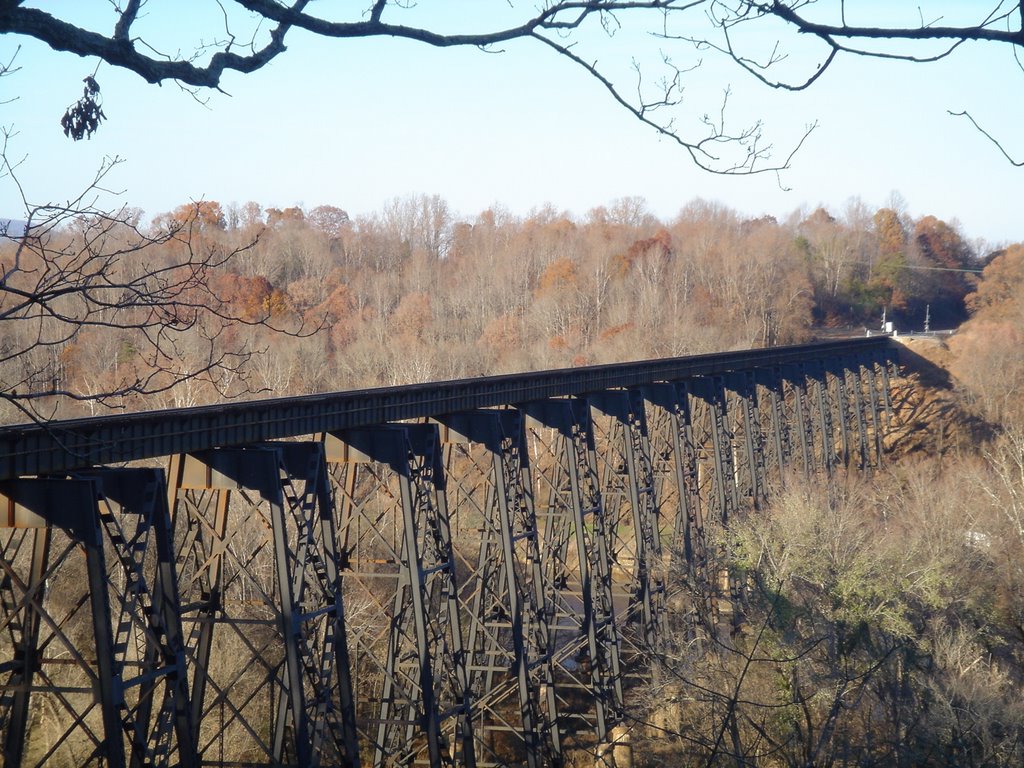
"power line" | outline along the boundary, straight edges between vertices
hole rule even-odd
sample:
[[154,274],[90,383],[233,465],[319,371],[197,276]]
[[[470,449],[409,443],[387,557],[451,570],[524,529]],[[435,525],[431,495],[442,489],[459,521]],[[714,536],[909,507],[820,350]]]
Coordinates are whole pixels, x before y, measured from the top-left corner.
[[[885,266],[892,266],[898,269],[920,269],[933,272],[967,272],[971,274],[981,274],[985,269],[969,269],[965,267],[960,268],[949,266],[925,266],[921,264],[888,264]],[[878,262],[864,261],[851,261],[850,264],[859,264],[862,266],[868,266],[875,267],[879,266]]]

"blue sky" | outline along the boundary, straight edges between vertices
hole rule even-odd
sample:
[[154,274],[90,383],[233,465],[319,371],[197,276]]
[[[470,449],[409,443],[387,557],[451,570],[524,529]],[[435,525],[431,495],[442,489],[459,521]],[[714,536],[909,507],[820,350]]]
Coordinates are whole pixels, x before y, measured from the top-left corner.
[[[726,179],[697,170],[683,151],[618,108],[594,79],[540,45],[525,42],[510,44],[500,54],[467,49],[437,50],[417,43],[389,40],[324,41],[296,33],[285,54],[262,71],[247,76],[229,75],[204,106],[172,83],[157,87],[103,64],[97,74],[109,120],[92,140],[75,143],[63,137],[57,121],[96,64],[31,42],[0,37],[0,55],[8,59],[20,43],[19,71],[0,82],[0,116],[0,125],[14,131],[8,154],[23,159],[17,174],[30,204],[67,200],[86,186],[104,156],[124,159],[106,183],[123,194],[100,204],[127,203],[154,215],[195,198],[273,206],[333,204],[356,215],[380,209],[391,198],[417,193],[440,194],[457,213],[469,217],[497,203],[520,215],[547,204],[577,215],[626,195],[643,197],[653,213],[669,219],[695,197],[717,200],[746,214],[785,216],[799,208],[826,207],[839,215],[854,196],[873,208],[887,204],[894,191],[904,198],[909,213],[959,221],[966,236],[996,243],[1024,240],[1024,220],[1018,212],[1024,177],[963,120],[947,116],[947,110],[969,110],[1023,159],[1024,100],[1019,98],[1024,78],[1010,50],[993,45],[968,46],[939,64],[919,65],[859,59],[842,60],[808,91],[795,95],[769,90],[729,63],[704,55],[702,66],[687,77],[683,118],[716,110],[724,88],[730,86],[737,119],[763,117],[767,137],[781,149],[798,140],[803,126],[815,120],[820,124],[782,178],[784,192],[773,175]],[[151,1],[146,23],[165,37],[160,44],[188,46],[211,19],[212,3]],[[411,13],[449,25],[470,24],[480,28],[511,12],[503,0],[422,1]],[[625,84],[630,54],[658,55],[659,45],[628,27],[610,40],[598,33],[583,40],[589,57],[600,59]],[[109,2],[46,2],[51,12],[69,11],[101,31],[113,26]],[[20,199],[10,180],[0,180],[0,216],[21,217]],[[819,52],[805,46],[795,49],[790,65],[803,68]],[[696,61],[697,53],[680,46],[677,62]],[[897,4],[868,2],[869,9],[887,11]],[[985,6],[972,2],[947,7]]]

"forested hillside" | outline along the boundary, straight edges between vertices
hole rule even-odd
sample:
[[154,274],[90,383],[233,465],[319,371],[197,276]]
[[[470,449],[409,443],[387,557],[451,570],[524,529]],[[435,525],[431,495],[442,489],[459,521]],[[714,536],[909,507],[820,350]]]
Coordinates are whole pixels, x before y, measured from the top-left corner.
[[[1024,588],[1024,250],[1019,245],[977,254],[952,226],[929,215],[914,221],[894,209],[798,212],[786,221],[745,219],[727,208],[696,200],[670,221],[659,221],[637,200],[623,200],[578,220],[544,209],[522,219],[495,209],[461,221],[436,196],[397,200],[377,214],[354,220],[335,206],[263,210],[257,203],[225,208],[213,202],[186,205],[142,225],[138,215],[59,217],[3,244],[2,375],[7,421],[203,403],[229,397],[284,395],[799,342],[831,329],[876,327],[884,314],[902,329],[961,327],[929,365],[897,383],[889,464],[872,475],[838,472],[831,483],[795,477],[754,514],[736,514],[727,530],[708,529],[706,574],[729,575],[725,601],[715,579],[679,571],[671,641],[651,658],[649,695],[624,713],[637,765],[1019,765],[1024,757],[1024,618],[1020,597]],[[717,602],[718,613],[687,610]]]
[[[225,397],[285,395],[801,342],[828,326],[877,327],[884,314],[903,328],[922,328],[928,313],[932,328],[957,326],[965,317],[964,298],[972,289],[979,257],[953,226],[928,215],[915,220],[892,208],[872,210],[854,201],[842,212],[796,212],[786,221],[744,218],[726,206],[695,200],[666,222],[649,214],[640,199],[623,199],[578,219],[545,207],[522,219],[498,208],[460,219],[436,195],[396,199],[376,214],[354,219],[335,206],[265,210],[257,203],[229,207],[209,200],[182,206],[143,224],[139,213],[38,216],[26,238],[6,237],[0,259],[11,266],[4,283],[2,378],[8,398],[43,417],[105,412],[106,407],[143,409],[213,402]],[[5,421],[25,420],[26,412],[10,409]]]

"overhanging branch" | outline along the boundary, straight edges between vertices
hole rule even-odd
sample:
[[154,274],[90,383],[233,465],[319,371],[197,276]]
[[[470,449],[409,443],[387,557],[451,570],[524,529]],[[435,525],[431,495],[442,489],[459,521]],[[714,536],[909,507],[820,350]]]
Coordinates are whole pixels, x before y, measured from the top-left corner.
[[[671,119],[652,119],[653,107],[679,106],[678,94],[668,91],[653,101],[633,97],[615,87],[613,74],[576,48],[589,22],[610,36],[627,17],[663,30],[655,35],[663,41],[682,42],[725,55],[762,83],[777,89],[796,91],[807,89],[843,54],[924,63],[946,58],[966,42],[984,42],[1010,46],[1019,64],[1019,52],[1024,46],[1024,7],[1020,1],[993,0],[979,12],[977,23],[957,26],[926,22],[905,26],[848,24],[845,3],[822,0],[548,0],[502,28],[466,33],[449,33],[428,21],[423,26],[393,23],[407,4],[393,0],[367,0],[364,13],[349,20],[334,20],[311,13],[309,0],[221,0],[226,36],[178,57],[162,56],[139,31],[143,0],[129,0],[116,9],[116,23],[108,35],[66,21],[54,13],[26,6],[19,0],[0,0],[0,34],[20,35],[42,41],[55,50],[90,57],[133,72],[152,84],[170,80],[192,89],[218,89],[226,72],[248,74],[263,68],[286,50],[286,38],[293,28],[329,39],[388,38],[416,41],[435,48],[472,47],[488,51],[514,40],[537,41],[579,66],[600,83],[616,103],[649,127],[683,147],[700,167],[713,172],[731,174],[777,171],[788,167],[791,156],[771,163],[758,123],[733,135],[714,121],[703,120],[710,134],[699,138],[680,134]],[[774,68],[790,55],[779,43],[762,57],[744,52],[734,34],[741,25],[762,24],[773,21],[798,35],[818,39],[828,47],[810,72],[790,78],[776,76]],[[239,45],[228,21],[232,11],[256,18],[253,36]],[[719,154],[728,141],[740,149],[735,162],[721,161]],[[931,42],[945,43],[938,51],[919,51],[916,45]],[[633,48],[624,59],[640,60],[644,51]],[[834,22],[821,21],[821,12],[834,10]],[[810,132],[809,128],[795,145],[799,147]]]

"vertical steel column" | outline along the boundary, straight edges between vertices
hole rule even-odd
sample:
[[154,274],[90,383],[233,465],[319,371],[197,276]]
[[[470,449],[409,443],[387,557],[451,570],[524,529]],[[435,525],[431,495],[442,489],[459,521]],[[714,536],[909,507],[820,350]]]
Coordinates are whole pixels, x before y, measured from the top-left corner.
[[546,582],[541,549],[541,528],[537,519],[534,494],[535,487],[529,455],[526,426],[527,415],[519,409],[502,413],[503,441],[511,446],[511,461],[503,462],[507,485],[521,490],[521,496],[517,493],[510,498],[509,511],[514,544],[521,540],[516,558],[522,564],[525,557],[524,575],[527,581],[525,618],[527,622],[526,633],[531,640],[531,661],[526,671],[535,678],[539,688],[538,697],[542,708],[538,715],[540,733],[539,746],[544,750],[551,750],[540,763],[555,768],[561,768],[564,762],[559,721],[552,642],[549,623],[555,606],[547,601],[551,586]]
[[782,374],[784,378],[790,384],[790,408],[797,438],[799,443],[801,462],[805,476],[810,477],[815,471],[814,430],[808,402],[808,381],[803,364],[782,366]]
[[727,399],[723,377],[695,377],[691,384],[691,391],[701,403],[702,422],[698,444],[702,453],[711,453],[713,470],[712,479],[712,492],[708,494],[709,518],[722,525],[727,525],[730,517],[739,507],[738,491],[732,443],[733,437],[728,425]]
[[873,438],[875,463],[881,465],[883,454],[883,433],[879,403],[879,378],[876,374],[876,368],[874,356],[869,354],[862,362],[862,369],[867,378],[868,400],[871,417],[871,429]]
[[849,360],[844,369],[845,376],[849,383],[848,388],[853,394],[852,402],[853,414],[856,426],[857,440],[858,468],[863,471],[870,469],[871,462],[868,444],[868,430],[864,392],[864,386],[866,377],[860,359]]
[[792,459],[792,447],[790,439],[790,426],[786,420],[784,388],[784,377],[779,367],[757,369],[754,373],[756,382],[767,395],[767,409],[761,409],[762,413],[767,413],[767,431],[770,438],[766,441],[765,460],[765,481],[769,486],[773,481],[779,488],[784,484],[787,469]]
[[[436,767],[454,760],[470,768],[476,764],[472,722],[472,704],[459,613],[459,594],[438,431],[436,424],[409,424],[350,430],[325,436],[328,460],[335,464],[335,490],[340,502],[339,529],[344,543],[346,604],[359,600],[356,611],[368,611],[366,626],[356,629],[355,677],[363,713],[362,731],[371,743],[374,766],[423,763]],[[359,483],[355,468],[364,468],[367,482]],[[379,702],[376,718],[369,713],[372,702]]]
[[820,448],[822,453],[820,465],[825,471],[830,476],[835,466],[835,452],[834,435],[831,404],[829,395],[828,380],[824,364],[820,360],[806,366],[807,378],[814,383],[814,398],[818,419],[817,423]]
[[644,543],[644,560],[647,569],[646,588],[650,596],[651,610],[646,613],[644,622],[646,643],[649,648],[659,647],[664,643],[667,630],[667,585],[668,579],[662,535],[662,515],[654,471],[651,437],[643,393],[640,388],[629,389],[629,413],[630,461],[628,465],[630,480],[631,500],[634,510],[634,531]]
[[[283,762],[286,754],[286,728],[290,725],[293,729],[294,758],[301,765],[311,764],[313,760],[310,723],[304,695],[303,671],[300,665],[299,637],[301,632],[300,606],[297,602],[293,581],[291,550],[281,483],[283,478],[279,475],[275,484],[266,486],[261,492],[270,501],[271,526],[276,584],[279,599],[280,625],[285,655],[283,683],[278,693],[278,702],[273,734],[273,755],[275,762]],[[300,546],[307,543],[303,540],[305,531],[298,532]],[[281,472],[280,465],[269,468],[273,479],[273,471]]]
[[[223,565],[229,496],[227,489],[218,489],[205,497],[194,498],[185,492],[185,467],[196,462],[183,454],[171,457],[168,475],[168,506],[171,511],[177,549],[177,568],[184,597],[194,598],[182,604],[182,624],[190,628],[185,642],[191,653],[189,668],[191,676],[190,702],[192,709],[190,720],[194,726],[199,757],[203,760],[205,751],[221,734],[211,721],[204,721],[204,707],[214,625],[223,608]],[[206,515],[211,504],[215,507],[212,521]],[[212,481],[211,477],[199,487],[204,488]],[[190,475],[197,470],[192,465]],[[200,482],[193,477],[191,483]]]
[[675,383],[655,384],[644,388],[649,414],[654,410],[663,410],[669,415],[667,441],[663,449],[672,460],[673,477],[679,501],[673,521],[669,568],[673,593],[683,592],[688,601],[689,620],[686,630],[693,631],[700,623],[711,624],[713,607],[709,600],[711,581],[708,575],[708,563],[704,525],[704,516],[697,442],[695,438],[690,399],[690,384],[686,380]]
[[697,560],[703,561],[703,524],[697,450],[694,435],[688,385],[686,381],[677,383],[652,384],[642,388],[648,415],[661,411],[667,416],[666,428],[659,444],[650,451],[652,456],[671,463],[670,471],[677,501],[671,520],[669,546],[669,570],[675,573],[681,569],[692,574]]
[[350,712],[345,712],[345,676],[338,666],[346,654],[342,645],[344,618],[333,571],[336,563],[322,447],[310,443],[213,450],[174,458],[169,496],[175,509],[179,567],[184,591],[191,599],[182,615],[191,632],[193,716],[199,730],[199,750],[205,762],[242,761],[248,764],[357,765]]
[[[11,701],[10,731],[4,735],[4,757],[14,765],[23,764],[29,745],[26,710],[32,690],[45,691],[57,707],[63,707],[68,720],[58,723],[63,732],[49,744],[33,745],[33,765],[43,765],[57,759],[62,749],[87,750],[114,768],[126,766],[124,736],[119,715],[124,696],[123,665],[118,663],[111,621],[103,531],[98,515],[96,487],[90,480],[32,479],[0,482],[0,504],[4,509],[4,528],[14,531],[5,543],[4,556],[0,563],[4,573],[2,588],[4,618],[15,630],[20,622],[22,656],[9,662],[13,678],[25,680],[28,690],[12,690],[10,677],[0,692],[5,704]],[[17,529],[35,529],[28,584],[17,574],[16,566],[24,564],[19,548],[30,537],[18,535]],[[36,532],[39,528],[59,529],[66,541],[48,563],[47,541]],[[51,603],[60,598],[61,608],[44,604],[42,588],[60,569],[60,591],[50,591]],[[73,574],[69,559],[81,547],[85,553],[85,575]],[[52,643],[54,652],[66,655],[68,664],[54,664],[48,652]],[[81,634],[82,625],[91,626],[91,636]],[[88,617],[78,612],[88,604]],[[46,625],[45,638],[41,632],[40,621]],[[31,639],[33,652],[24,653]],[[7,546],[19,540],[12,552]]]
[[641,400],[647,426],[647,453],[650,463],[653,489],[658,508],[658,536],[660,543],[661,557],[657,566],[664,576],[666,608],[670,590],[678,592],[687,581],[686,556],[687,518],[685,508],[686,501],[680,494],[676,463],[676,432],[672,413],[675,406],[671,403],[675,397],[674,387],[665,383],[642,385],[630,395]]
[[[710,443],[713,467],[712,488],[708,494],[709,510],[707,524],[727,528],[732,518],[740,509],[740,479],[736,461],[737,446],[731,426],[734,414],[730,408],[724,376],[709,377],[698,377],[693,380],[693,391],[702,405],[704,430],[699,440],[706,455]],[[709,552],[709,570],[704,588],[707,622],[710,631],[721,633],[727,631],[727,626],[720,620],[729,615],[733,624],[740,615],[735,609],[735,586],[732,575],[729,571],[714,564],[718,559]]]
[[[282,607],[287,643],[295,648],[296,669],[302,673],[297,682],[306,689],[305,713],[295,713],[296,699],[286,687],[281,689],[274,743],[283,746],[285,726],[298,719],[308,723],[311,756],[315,764],[358,765],[359,759],[343,604],[339,571],[334,515],[323,443],[275,443],[281,455],[284,508],[290,515],[294,536],[276,535],[275,545],[286,568],[280,578],[290,579],[290,603]],[[281,534],[288,533],[282,525]]]
[[[742,371],[723,377],[727,388],[734,393],[738,408],[732,408],[733,420],[734,456],[740,457],[735,475],[738,488],[744,495],[748,495],[752,507],[756,509],[762,505],[766,497],[764,458],[764,442],[760,420],[754,371]],[[738,443],[742,435],[742,446]]]
[[701,499],[699,477],[699,448],[695,440],[692,417],[690,385],[686,382],[680,382],[671,386],[675,394],[672,413],[675,439],[676,477],[680,495],[685,499],[686,521],[686,540],[685,547],[687,562],[702,572],[706,569],[707,562],[704,506],[705,500]]
[[660,510],[656,493],[646,416],[641,395],[638,391],[612,390],[587,396],[591,406],[610,419],[610,428],[603,443],[602,460],[603,465],[602,496],[611,536],[611,562],[626,570],[627,614],[630,620],[640,619],[643,646],[655,649],[665,633],[664,619],[666,578],[663,569],[660,529]]
[[[126,752],[132,766],[195,765],[196,757],[188,703],[184,651],[178,614],[179,608],[162,471],[150,469],[93,470],[74,479],[22,480],[8,486],[11,524],[32,530],[33,547],[21,647],[24,690],[17,692],[4,746],[6,763],[20,765],[24,756],[28,698],[34,672],[44,673],[46,694],[66,709],[71,721],[39,762],[57,759],[60,748],[77,749],[90,740],[111,765],[124,765]],[[80,690],[65,667],[42,670],[43,649],[53,644],[64,647],[54,653],[74,659],[76,670],[99,694],[102,732],[91,722],[92,697],[75,705]],[[73,576],[75,569],[69,557],[80,543],[86,551],[86,580],[59,585],[59,600],[74,607],[62,617],[44,608],[43,584]],[[72,643],[85,619],[77,610],[89,601],[95,647],[77,648]],[[70,545],[49,564],[47,550],[56,528]],[[5,567],[5,587],[18,577]],[[49,630],[40,643],[40,620]],[[114,557],[107,566],[104,549]],[[5,610],[14,605],[3,599]],[[31,651],[25,644],[33,637]]]
[[[456,488],[461,492],[456,518],[470,517],[468,527],[481,533],[478,561],[466,564],[471,573],[462,580],[463,590],[470,586],[468,643],[470,684],[474,692],[478,764],[525,764],[533,768],[561,763],[561,751],[545,603],[546,591],[541,563],[539,534],[533,503],[522,413],[512,410],[477,410],[440,417],[442,442],[460,448],[449,461],[449,503]],[[514,758],[498,754],[490,742],[502,732],[510,733],[521,749]],[[506,702],[513,685],[518,695],[518,719],[497,707]],[[480,462],[473,447],[481,446],[489,456]],[[471,487],[482,478],[485,487]]]
[[823,362],[825,379],[829,384],[826,389],[829,411],[833,418],[833,424],[838,423],[839,431],[839,441],[838,460],[843,467],[849,467],[851,460],[851,450],[850,429],[854,419],[851,415],[850,400],[847,386],[845,361],[837,358],[831,358]]
[[[195,732],[189,704],[184,642],[180,619],[180,605],[164,474],[159,469],[97,469],[76,477],[93,481],[97,489],[98,515],[109,549],[120,568],[111,569],[108,592],[112,597],[115,657],[124,688],[119,718],[129,738],[130,766],[165,765],[176,759],[177,765],[196,765]],[[132,667],[138,671],[133,677],[127,673]],[[153,704],[158,704],[154,723]]]
[[[45,590],[52,529],[43,519],[35,519],[17,501],[19,494],[13,484],[0,484],[0,501],[6,509],[0,512],[0,530],[2,537],[0,548],[0,623],[11,642],[0,645],[1,657],[8,659],[0,664],[0,733],[3,733],[2,750],[4,764],[17,768],[21,766],[26,744],[30,699],[35,676],[40,667],[39,640],[44,613]],[[27,570],[27,577],[20,576],[18,570]],[[22,546],[30,548],[23,553]]]
[[[877,352],[876,364],[880,370],[882,385],[883,401],[886,418],[886,427],[891,427],[893,419],[892,390],[891,378],[898,378],[898,357],[896,351],[890,347],[889,352],[881,351]],[[893,371],[890,377],[890,366]]]
[[79,527],[76,534],[85,549],[89,600],[91,607],[96,656],[96,673],[99,695],[99,701],[105,733],[103,748],[111,766],[121,766],[125,764],[125,753],[119,714],[119,705],[124,699],[124,681],[121,668],[116,662],[116,648],[110,620],[110,606],[102,531],[94,505],[93,512]]
[[[193,717],[200,729],[199,748],[204,761],[235,759],[242,755],[254,763],[277,764],[284,760],[285,739],[278,712],[281,690],[288,690],[287,704],[296,715],[293,760],[312,762],[301,680],[297,672],[297,652],[291,631],[292,599],[286,550],[279,452],[272,448],[220,449],[178,457],[172,464],[172,486],[168,494],[175,509],[178,531],[180,572],[188,575],[190,610],[185,615],[194,643],[192,690]],[[212,702],[206,702],[211,688],[214,694]]]
[[[620,656],[621,640],[615,618],[610,569],[608,520],[603,505],[598,475],[590,407],[584,399],[536,401],[518,406],[535,423],[554,432],[556,439],[547,445],[535,430],[537,443],[548,452],[549,466],[538,466],[538,479],[547,491],[548,504],[537,515],[544,525],[542,555],[554,611],[550,620],[551,652],[565,683],[558,681],[560,688],[577,685],[589,691],[594,706],[594,720],[589,722],[599,741],[606,741],[611,723],[620,716],[623,701]],[[582,666],[589,666],[589,684],[583,682],[578,674]],[[575,552],[570,553],[570,543],[575,541]]]

